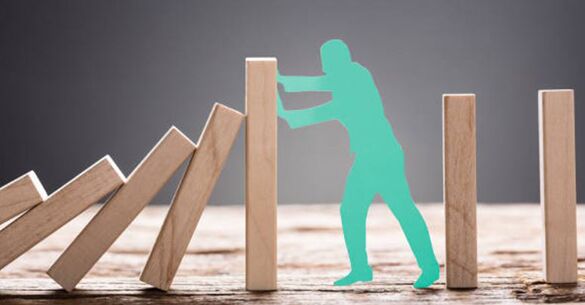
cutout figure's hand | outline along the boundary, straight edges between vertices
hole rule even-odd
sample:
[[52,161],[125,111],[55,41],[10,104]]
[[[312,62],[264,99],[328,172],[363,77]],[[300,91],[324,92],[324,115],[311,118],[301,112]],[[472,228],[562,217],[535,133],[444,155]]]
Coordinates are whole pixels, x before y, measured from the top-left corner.
[[287,80],[287,76],[281,75],[278,69],[277,71],[277,75],[276,79],[278,84],[281,84],[284,91],[285,92],[287,92],[287,84],[288,86]]
[[277,90],[276,94],[277,106],[277,112],[278,116],[288,122],[288,113],[286,109],[285,111],[278,87],[278,84],[281,84],[284,89],[283,78],[278,69],[277,70]]
[[286,121],[289,126],[289,128],[293,128],[292,127],[289,121],[289,112],[284,108],[280,94],[277,88],[277,94],[276,98],[277,102],[277,112],[278,116]]
[[285,118],[287,113],[287,111],[285,110],[279,93],[277,93],[277,112],[280,117]]

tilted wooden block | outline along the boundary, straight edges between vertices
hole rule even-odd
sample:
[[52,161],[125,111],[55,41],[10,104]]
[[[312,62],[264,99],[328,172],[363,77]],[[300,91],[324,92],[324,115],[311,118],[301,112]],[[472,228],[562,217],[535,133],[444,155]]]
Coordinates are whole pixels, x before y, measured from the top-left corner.
[[49,196],[44,203],[39,204],[22,215],[3,229],[0,233],[0,270],[8,264],[38,243],[99,200],[116,189],[125,182],[125,178],[111,158],[106,156]]
[[445,94],[443,98],[443,139],[444,197],[446,229],[446,280],[447,288],[477,288],[477,244],[476,211],[477,198],[476,191],[476,135],[475,94]]
[[195,151],[195,144],[191,141],[176,128],[172,127],[135,169],[129,177],[127,182],[99,211],[52,266],[47,273],[67,291],[71,291],[136,217],[140,212],[155,196],[181,165]]
[[17,215],[46,200],[47,196],[46,192],[39,180],[34,171],[31,171],[26,174],[14,180],[1,188],[0,189],[0,224],[1,224]]
[[576,180],[574,95],[573,90],[541,90],[539,95],[540,190],[541,204],[543,208],[545,236],[544,241],[544,270],[545,280],[550,283],[577,283],[577,238],[576,215]]
[[197,150],[191,160],[178,188],[164,222],[141,275],[140,280],[162,290],[169,289],[197,225],[201,215],[211,195],[245,115],[220,104],[215,104],[197,145]]
[[276,79],[277,62],[275,58],[246,58],[246,65],[246,208],[246,289],[260,291],[277,289],[277,166],[277,134]]

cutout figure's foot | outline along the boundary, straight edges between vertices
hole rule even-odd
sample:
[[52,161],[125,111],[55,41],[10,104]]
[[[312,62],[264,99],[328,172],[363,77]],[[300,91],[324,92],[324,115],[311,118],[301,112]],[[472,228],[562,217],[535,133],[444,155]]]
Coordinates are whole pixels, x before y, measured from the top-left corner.
[[428,287],[434,283],[438,278],[439,280],[440,273],[440,269],[438,265],[437,265],[430,268],[426,268],[422,273],[417,280],[413,285],[414,288],[424,288]]
[[347,275],[344,277],[334,282],[335,287],[336,286],[347,286],[353,284],[357,282],[367,282],[372,281],[373,278],[373,274],[371,268],[366,268],[358,271],[354,270],[353,270]]

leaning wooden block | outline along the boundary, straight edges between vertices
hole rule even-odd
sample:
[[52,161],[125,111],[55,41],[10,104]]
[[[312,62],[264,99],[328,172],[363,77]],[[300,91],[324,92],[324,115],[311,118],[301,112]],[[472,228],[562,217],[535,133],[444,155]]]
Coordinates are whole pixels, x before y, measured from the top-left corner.
[[163,290],[168,290],[171,284],[190,241],[202,213],[211,195],[245,115],[220,104],[215,104],[197,145],[198,149],[192,158],[174,197],[170,208],[140,278],[144,282]]
[[46,192],[33,170],[14,180],[1,188],[0,189],[0,224],[1,224],[17,215],[46,200],[47,196]]
[[447,288],[477,288],[477,240],[476,217],[476,133],[475,110],[475,94],[445,94],[443,98],[443,139],[444,195],[446,230],[446,282]]
[[11,223],[0,232],[0,269],[1,269],[55,231],[103,197],[115,190],[125,182],[125,178],[111,158],[106,156],[48,197],[45,202],[34,207]]
[[541,90],[539,96],[540,192],[542,209],[544,213],[544,227],[545,231],[544,246],[544,268],[545,280],[550,283],[577,283],[577,243],[576,210],[576,183],[574,94],[572,90]]
[[246,64],[246,204],[246,290],[275,290],[277,286],[277,214],[277,133],[276,78],[277,62],[275,58],[247,58]]
[[100,210],[46,273],[67,291],[71,291],[136,217],[140,212],[155,196],[181,165],[195,151],[195,144],[177,129],[172,127],[135,169],[129,177],[127,182]]

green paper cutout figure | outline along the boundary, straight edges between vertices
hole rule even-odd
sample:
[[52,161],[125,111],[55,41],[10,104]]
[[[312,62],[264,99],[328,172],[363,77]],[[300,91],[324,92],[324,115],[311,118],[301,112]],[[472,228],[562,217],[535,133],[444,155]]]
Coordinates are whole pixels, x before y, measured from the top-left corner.
[[368,70],[358,63],[352,61],[349,47],[341,40],[336,39],[325,42],[321,48],[321,56],[323,76],[285,76],[278,74],[277,81],[283,85],[285,92],[315,92],[322,91],[331,92],[332,100],[314,107],[300,110],[286,110],[277,94],[278,114],[293,129],[329,121],[336,120],[344,126],[349,134],[351,150],[355,155],[353,164],[347,177],[345,190],[340,209],[345,242],[352,270],[344,277],[336,281],[333,285],[342,286],[371,281],[373,277],[372,270],[368,263],[366,248],[366,220],[369,207],[376,194],[380,194],[399,222],[422,273],[414,284],[415,289],[431,286],[439,277],[439,268],[425,221],[413,201],[404,171],[404,156],[401,146],[395,137],[390,123],[385,115],[382,101],[372,76]]

